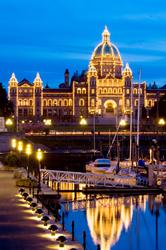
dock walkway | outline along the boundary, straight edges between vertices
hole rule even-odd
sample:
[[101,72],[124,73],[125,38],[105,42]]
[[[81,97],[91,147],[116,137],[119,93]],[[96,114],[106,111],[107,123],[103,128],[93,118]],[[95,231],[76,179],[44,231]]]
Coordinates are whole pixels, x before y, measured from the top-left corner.
[[[55,241],[59,235],[63,235],[67,238],[67,242],[65,242],[64,250],[70,250],[71,248],[75,248],[81,250],[84,248],[76,241],[71,241],[72,238],[70,233],[66,230],[62,232],[62,225],[58,222],[53,222],[55,221],[53,217],[49,215],[50,219],[51,219],[48,226],[51,224],[56,224],[59,229],[56,234],[56,236],[51,237],[50,231],[45,227],[44,228],[43,224],[32,211],[31,209],[23,199],[18,193],[19,188],[15,184],[16,179],[13,178],[13,172],[3,171],[0,174],[0,250],[12,249],[11,250],[15,249],[20,250],[39,249],[55,249],[59,250],[59,243]],[[46,216],[48,214],[44,211]],[[28,193],[28,188],[26,190]],[[41,207],[41,204],[38,206]]]

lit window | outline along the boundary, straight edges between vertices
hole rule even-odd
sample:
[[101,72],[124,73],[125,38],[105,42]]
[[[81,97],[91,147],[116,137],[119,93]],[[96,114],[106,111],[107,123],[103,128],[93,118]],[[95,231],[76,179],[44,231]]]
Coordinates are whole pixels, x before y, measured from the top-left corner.
[[138,99],[136,99],[135,102],[135,106],[138,106]]
[[101,105],[101,100],[98,100],[98,105]]
[[94,99],[92,99],[91,102],[91,106],[95,106],[94,103]]
[[113,90],[114,95],[115,94],[117,93],[117,89],[115,87]]
[[137,94],[137,89],[135,87],[133,90],[133,94]]
[[22,100],[19,100],[19,106],[22,106]]
[[129,89],[127,89],[126,92],[128,95],[130,93]]
[[94,89],[93,90],[92,88],[91,93],[94,94]]
[[86,94],[86,89],[84,87],[82,90],[82,94]]
[[48,102],[48,106],[52,106],[52,101],[50,99]]
[[107,93],[107,89],[105,87],[104,89],[104,94],[106,94]]
[[62,100],[59,100],[58,104],[59,102],[59,106],[62,106]]
[[64,100],[64,106],[67,106],[68,104],[67,100]]
[[100,87],[99,92],[99,94],[102,94],[102,89]]
[[77,94],[81,94],[81,89],[79,87],[77,90]]
[[108,90],[108,93],[112,93],[112,89],[110,87]]
[[84,106],[84,101],[85,100],[81,99],[79,101],[79,106]]
[[69,102],[69,106],[72,106],[72,100],[70,98]]
[[128,98],[126,101],[126,106],[129,107],[130,103]]
[[28,104],[28,102],[25,98],[24,102],[24,106],[27,106]]
[[119,95],[120,94],[122,93],[122,89],[120,87],[118,90]]
[[45,100],[43,100],[43,106],[47,106],[47,101]]
[[30,109],[29,112],[29,116],[32,116],[33,114],[33,109]]

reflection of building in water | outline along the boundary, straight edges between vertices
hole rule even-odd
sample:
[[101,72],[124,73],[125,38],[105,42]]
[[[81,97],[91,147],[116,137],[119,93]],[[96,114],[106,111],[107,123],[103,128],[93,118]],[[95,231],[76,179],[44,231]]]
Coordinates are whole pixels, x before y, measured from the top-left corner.
[[[95,207],[88,206],[87,211],[87,218],[88,224],[91,234],[92,237],[95,244],[100,244],[102,250],[110,250],[111,248],[119,239],[123,228],[127,231],[131,223],[133,214],[134,206],[135,203],[136,205],[136,199],[132,197],[120,197],[118,198],[106,198],[102,200],[98,200],[96,199]],[[146,204],[146,197],[140,196],[137,201],[139,206],[142,210],[145,206],[141,204]]]

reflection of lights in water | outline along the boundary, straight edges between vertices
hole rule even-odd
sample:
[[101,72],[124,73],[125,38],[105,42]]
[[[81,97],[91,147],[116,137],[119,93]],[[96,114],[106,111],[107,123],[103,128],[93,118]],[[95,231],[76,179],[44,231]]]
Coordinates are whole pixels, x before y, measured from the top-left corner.
[[[95,244],[100,244],[102,249],[106,250],[110,250],[112,246],[116,244],[120,237],[122,230],[124,226],[126,232],[129,227],[131,223],[133,215],[134,205],[136,200],[131,197],[120,197],[118,198],[106,198],[102,200],[95,200],[95,206],[91,206],[89,200],[89,206],[87,203],[87,218],[88,224],[93,240]],[[144,208],[146,205],[146,196],[139,196],[138,201],[139,207]]]

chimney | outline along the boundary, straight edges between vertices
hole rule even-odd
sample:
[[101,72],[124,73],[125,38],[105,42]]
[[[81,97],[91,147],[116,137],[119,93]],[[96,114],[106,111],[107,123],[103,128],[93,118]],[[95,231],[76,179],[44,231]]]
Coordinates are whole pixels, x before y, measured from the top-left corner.
[[65,74],[65,87],[69,87],[69,73],[68,69],[66,69]]

